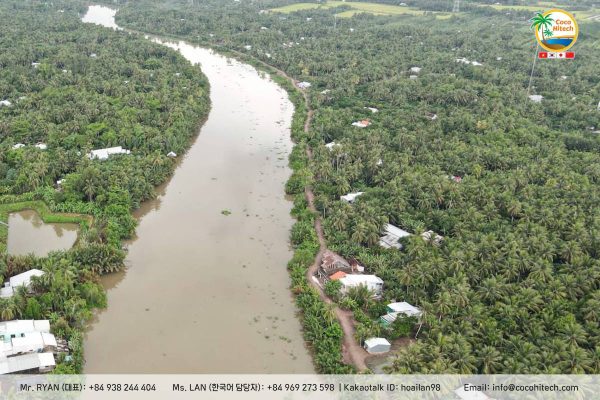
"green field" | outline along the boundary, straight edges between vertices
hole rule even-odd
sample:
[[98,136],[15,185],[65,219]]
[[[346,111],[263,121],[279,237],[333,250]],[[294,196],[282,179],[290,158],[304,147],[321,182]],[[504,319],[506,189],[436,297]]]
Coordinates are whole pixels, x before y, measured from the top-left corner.
[[[424,15],[425,11],[410,7],[371,3],[359,2],[329,1],[323,4],[309,3],[298,3],[273,9],[270,11],[285,13],[289,13],[303,10],[318,9],[328,9],[343,6],[351,7],[353,9],[338,13],[337,16],[345,18],[353,16],[360,13],[368,13],[374,15],[403,15],[407,14],[412,15]],[[450,15],[446,13],[435,13],[439,17],[447,17]]]

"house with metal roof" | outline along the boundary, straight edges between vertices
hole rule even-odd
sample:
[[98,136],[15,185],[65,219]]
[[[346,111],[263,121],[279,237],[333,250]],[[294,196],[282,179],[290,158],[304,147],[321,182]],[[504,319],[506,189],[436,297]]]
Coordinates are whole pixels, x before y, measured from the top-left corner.
[[87,155],[89,159],[93,160],[95,159],[104,160],[108,159],[111,155],[124,154],[130,154],[131,152],[130,150],[124,149],[120,146],[108,148],[93,150]]
[[16,289],[21,286],[30,287],[32,277],[39,277],[45,274],[43,271],[36,269],[32,269],[12,277],[6,282],[5,281],[4,287],[0,288],[0,298],[5,298],[12,297]]
[[383,280],[375,275],[347,274],[339,280],[342,284],[341,293],[347,293],[350,289],[355,288],[362,286],[366,287],[369,291],[373,292],[375,296],[380,295],[383,289]]
[[391,348],[389,341],[384,338],[369,338],[364,341],[364,348],[368,353],[373,354],[381,354],[389,352]]
[[365,193],[363,192],[355,192],[353,193],[349,193],[345,195],[341,196],[340,195],[340,200],[347,202],[345,203],[350,203],[350,204],[354,202],[356,198]]
[[388,312],[387,314],[380,317],[380,321],[382,325],[387,326],[391,325],[399,316],[404,317],[419,317],[422,315],[422,311],[418,308],[406,302],[397,302],[388,304],[386,308]]
[[33,353],[21,355],[13,357],[4,358],[0,357],[0,375],[13,373],[36,372],[42,373],[51,371],[56,366],[54,354],[45,352],[47,353]]
[[402,244],[398,241],[402,238],[407,237],[412,235],[408,232],[403,230],[402,229],[391,224],[386,224],[384,231],[384,235],[380,239],[379,243],[381,247],[388,249],[391,248],[402,249]]

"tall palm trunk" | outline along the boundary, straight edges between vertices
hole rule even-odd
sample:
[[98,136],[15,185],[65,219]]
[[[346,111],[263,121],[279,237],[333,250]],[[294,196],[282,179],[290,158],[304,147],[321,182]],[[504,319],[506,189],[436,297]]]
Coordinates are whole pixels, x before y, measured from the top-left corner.
[[527,97],[528,95],[529,97],[532,80],[532,78],[534,73],[536,61],[538,57],[538,55],[539,43],[538,43],[535,50],[532,68],[531,72],[528,86],[527,91]]

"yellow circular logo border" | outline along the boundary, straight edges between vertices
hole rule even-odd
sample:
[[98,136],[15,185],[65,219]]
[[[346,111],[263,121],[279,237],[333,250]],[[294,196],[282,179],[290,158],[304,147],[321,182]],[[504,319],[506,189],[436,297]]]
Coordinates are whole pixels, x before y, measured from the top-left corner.
[[559,50],[550,48],[545,46],[539,36],[539,29],[535,29],[535,35],[539,45],[544,49],[550,52],[563,52],[569,50],[576,42],[578,38],[579,34],[579,27],[577,22],[574,16],[570,12],[560,9],[555,8],[548,11],[541,15],[546,16],[552,13],[556,12],[560,12],[570,17],[574,24],[576,30],[573,41],[565,48]]

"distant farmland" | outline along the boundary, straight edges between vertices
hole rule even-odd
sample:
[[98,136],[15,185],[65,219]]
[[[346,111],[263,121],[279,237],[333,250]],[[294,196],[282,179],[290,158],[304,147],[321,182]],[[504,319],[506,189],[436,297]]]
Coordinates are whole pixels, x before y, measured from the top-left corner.
[[[353,9],[338,13],[337,16],[342,17],[351,17],[356,14],[365,13],[376,15],[425,15],[425,11],[410,7],[404,6],[398,6],[382,4],[358,2],[328,1],[322,4],[312,3],[298,3],[273,9],[270,11],[285,13],[290,13],[303,10],[318,9],[329,9],[342,6],[347,6]],[[449,13],[436,13],[438,17],[448,17]]]

